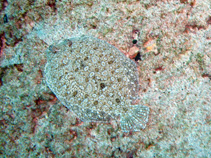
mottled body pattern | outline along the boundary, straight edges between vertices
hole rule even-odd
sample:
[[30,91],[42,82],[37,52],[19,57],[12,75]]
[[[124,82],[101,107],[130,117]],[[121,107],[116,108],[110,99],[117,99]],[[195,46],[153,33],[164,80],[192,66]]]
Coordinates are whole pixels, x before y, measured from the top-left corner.
[[133,130],[137,131],[144,128],[148,120],[149,108],[142,105],[132,105],[131,102],[138,98],[139,82],[136,65],[133,61],[129,59],[115,47],[102,40],[88,36],[77,37],[63,40],[51,45],[47,51],[47,62],[45,72],[47,84],[61,102],[79,116],[82,121],[102,121],[106,122],[112,119],[116,119],[120,117],[120,121],[122,130],[127,131]]

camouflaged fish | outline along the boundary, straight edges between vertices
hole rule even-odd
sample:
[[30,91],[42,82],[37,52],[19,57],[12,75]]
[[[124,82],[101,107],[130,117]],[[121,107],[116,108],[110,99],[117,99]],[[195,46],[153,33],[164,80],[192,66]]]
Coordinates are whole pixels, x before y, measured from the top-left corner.
[[47,63],[45,69],[46,80],[47,84],[57,97],[66,107],[70,109],[83,121],[100,121],[107,122],[111,119],[117,120],[119,117],[122,130],[126,132],[131,131],[139,131],[145,127],[148,120],[149,110],[148,106],[138,105],[132,105],[132,102],[138,98],[139,82],[138,74],[136,64],[115,47],[104,41],[90,36],[81,36],[78,37],[62,40],[50,46],[47,52]]

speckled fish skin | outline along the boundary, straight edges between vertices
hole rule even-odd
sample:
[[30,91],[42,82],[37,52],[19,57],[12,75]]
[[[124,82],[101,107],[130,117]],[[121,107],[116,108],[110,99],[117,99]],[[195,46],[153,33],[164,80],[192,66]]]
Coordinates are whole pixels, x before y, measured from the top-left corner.
[[148,106],[138,105],[132,105],[131,102],[138,98],[139,82],[138,74],[136,65],[133,61],[129,59],[115,47],[100,39],[88,36],[82,36],[78,37],[62,40],[50,46],[47,52],[47,63],[45,69],[46,82],[49,87],[63,104],[70,109],[83,121],[102,121],[107,122],[111,119],[116,119],[120,118],[121,129],[126,132],[131,131],[137,131],[144,129],[148,120],[149,110]]

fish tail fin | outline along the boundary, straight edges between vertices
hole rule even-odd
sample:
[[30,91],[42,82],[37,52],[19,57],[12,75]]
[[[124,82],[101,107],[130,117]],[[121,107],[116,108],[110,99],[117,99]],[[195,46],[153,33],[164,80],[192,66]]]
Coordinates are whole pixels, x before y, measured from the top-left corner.
[[149,111],[150,111],[148,107],[147,106],[139,105],[132,105],[130,110],[124,113],[126,114],[121,115],[120,121],[121,127],[124,132],[136,131],[140,131],[140,130],[145,128],[148,121]]

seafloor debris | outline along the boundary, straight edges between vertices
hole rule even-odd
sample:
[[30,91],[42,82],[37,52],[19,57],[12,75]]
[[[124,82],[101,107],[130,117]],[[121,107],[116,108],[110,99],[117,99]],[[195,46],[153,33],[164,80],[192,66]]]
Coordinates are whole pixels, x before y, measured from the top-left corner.
[[132,105],[132,101],[138,99],[139,81],[136,65],[133,61],[129,59],[115,47],[102,40],[93,37],[85,36],[77,37],[60,41],[50,46],[47,52],[47,62],[45,72],[47,84],[57,97],[63,104],[74,112],[84,121],[101,121],[106,122],[113,118],[117,120],[120,116],[120,123],[123,131],[128,131],[132,130],[137,131],[145,127],[148,120],[149,108],[142,105]]

